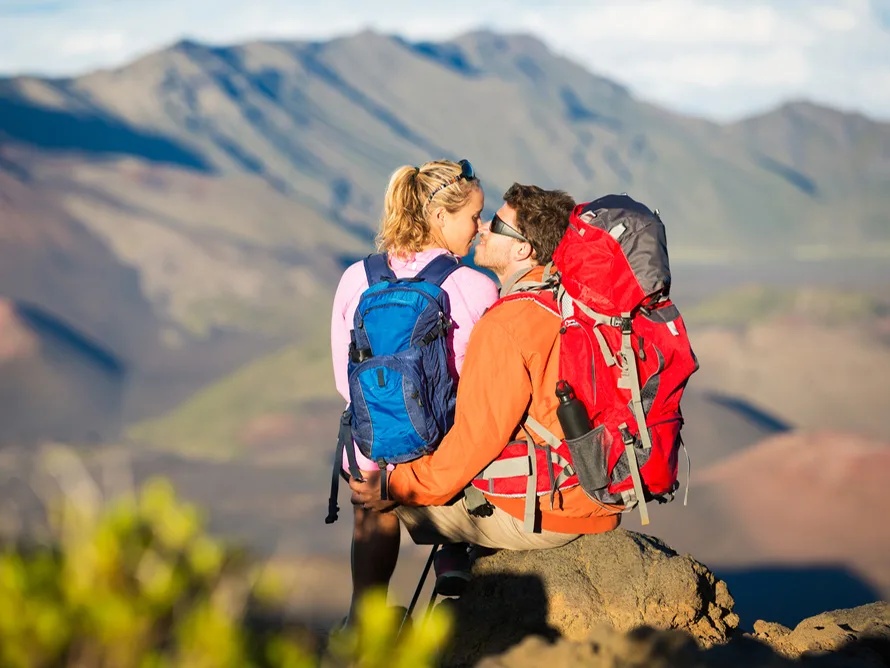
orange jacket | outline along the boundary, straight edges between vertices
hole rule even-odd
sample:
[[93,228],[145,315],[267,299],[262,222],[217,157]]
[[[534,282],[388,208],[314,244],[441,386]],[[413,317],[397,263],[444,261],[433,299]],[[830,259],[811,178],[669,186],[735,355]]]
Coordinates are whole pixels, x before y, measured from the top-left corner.
[[[434,453],[405,464],[397,465],[389,476],[388,490],[392,498],[408,505],[443,505],[460,493],[473,478],[499,455],[506,444],[516,437],[527,411],[556,436],[561,437],[562,431],[556,416],[557,399],[554,392],[558,378],[559,331],[560,319],[532,300],[513,300],[491,309],[477,322],[470,336],[458,389],[455,423]],[[551,511],[549,494],[538,498],[542,529],[565,533],[596,533],[615,529],[620,516],[590,500],[581,488],[577,486],[558,494]],[[525,499],[487,496],[490,502],[519,520],[523,518]],[[543,267],[534,267],[522,280],[542,280]]]

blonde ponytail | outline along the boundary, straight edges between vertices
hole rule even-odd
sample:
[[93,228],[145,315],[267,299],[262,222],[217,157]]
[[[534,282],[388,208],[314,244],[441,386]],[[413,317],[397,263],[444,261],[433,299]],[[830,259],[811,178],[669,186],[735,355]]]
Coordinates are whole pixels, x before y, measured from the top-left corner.
[[420,251],[427,242],[430,235],[430,226],[424,214],[424,207],[420,197],[418,183],[419,169],[408,165],[399,168],[392,174],[384,198],[384,213],[377,239],[377,245],[379,250],[397,254],[403,254]]

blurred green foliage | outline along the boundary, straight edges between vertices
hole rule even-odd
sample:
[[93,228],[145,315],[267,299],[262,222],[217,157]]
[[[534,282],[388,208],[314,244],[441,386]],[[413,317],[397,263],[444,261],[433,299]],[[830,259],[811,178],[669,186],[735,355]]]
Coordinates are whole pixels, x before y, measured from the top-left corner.
[[401,629],[404,609],[387,605],[385,590],[379,589],[370,591],[359,604],[356,625],[333,634],[328,649],[328,660],[343,665],[354,665],[363,668],[423,668],[433,666],[439,653],[449,639],[452,631],[452,618],[447,608],[441,605],[431,609],[421,624],[408,623]]
[[[447,611],[433,611],[424,624],[408,625],[400,635],[401,616],[386,604],[385,595],[378,591],[363,600],[355,626],[335,633],[326,649],[313,647],[304,628],[289,628],[281,609],[281,588],[273,574],[251,562],[243,552],[227,546],[204,533],[198,509],[177,499],[171,485],[164,479],[150,480],[136,496],[92,511],[90,505],[66,499],[50,508],[50,521],[56,543],[50,547],[7,546],[0,554],[0,665],[12,668],[39,668],[53,666],[135,668],[299,667],[355,665],[365,668],[432,666],[451,629]],[[259,621],[278,618],[276,625]]]

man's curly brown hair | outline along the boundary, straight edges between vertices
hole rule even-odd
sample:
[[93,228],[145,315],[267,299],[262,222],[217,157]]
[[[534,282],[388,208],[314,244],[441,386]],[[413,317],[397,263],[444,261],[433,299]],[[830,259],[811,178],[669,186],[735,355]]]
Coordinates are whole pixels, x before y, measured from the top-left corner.
[[504,201],[517,212],[517,226],[522,235],[528,239],[534,252],[534,259],[540,264],[546,264],[552,260],[552,256],[568,225],[569,217],[575,205],[573,198],[562,190],[545,190],[537,186],[514,183],[503,195]]

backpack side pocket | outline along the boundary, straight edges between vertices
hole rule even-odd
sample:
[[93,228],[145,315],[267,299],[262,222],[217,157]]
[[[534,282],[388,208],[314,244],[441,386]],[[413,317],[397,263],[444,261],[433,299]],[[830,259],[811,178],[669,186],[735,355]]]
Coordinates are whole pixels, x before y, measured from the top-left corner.
[[602,489],[610,483],[606,462],[606,444],[605,440],[608,436],[604,425],[600,425],[578,438],[565,441],[571,455],[573,465],[582,489],[590,496],[594,498],[597,491]]

